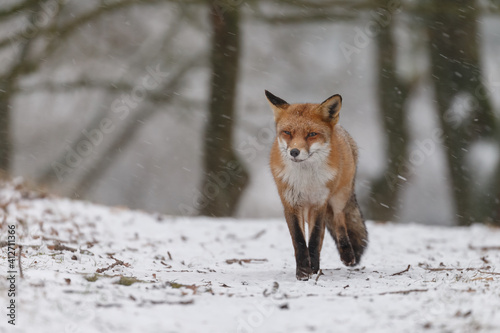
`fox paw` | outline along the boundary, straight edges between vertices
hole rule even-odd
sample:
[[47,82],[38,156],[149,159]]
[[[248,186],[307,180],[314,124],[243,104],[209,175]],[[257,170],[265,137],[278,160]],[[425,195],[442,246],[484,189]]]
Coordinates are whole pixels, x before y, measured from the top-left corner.
[[344,264],[344,265],[352,267],[352,266],[356,266],[358,263],[358,259],[357,261],[356,256],[352,246],[349,240],[348,239],[344,239],[339,242],[339,252],[341,259],[341,260]]
[[305,281],[309,280],[310,276],[312,275],[312,271],[310,267],[307,267],[303,268],[297,268],[296,272],[296,276],[297,280],[301,281]]

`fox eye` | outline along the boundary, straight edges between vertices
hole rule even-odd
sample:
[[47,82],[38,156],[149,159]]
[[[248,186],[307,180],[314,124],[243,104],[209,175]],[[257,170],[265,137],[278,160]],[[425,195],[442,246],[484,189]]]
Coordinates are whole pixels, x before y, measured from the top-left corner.
[[287,135],[291,135],[291,132],[289,131],[283,131],[283,133]]
[[315,132],[310,132],[308,135],[308,137],[313,137],[317,135],[317,133]]

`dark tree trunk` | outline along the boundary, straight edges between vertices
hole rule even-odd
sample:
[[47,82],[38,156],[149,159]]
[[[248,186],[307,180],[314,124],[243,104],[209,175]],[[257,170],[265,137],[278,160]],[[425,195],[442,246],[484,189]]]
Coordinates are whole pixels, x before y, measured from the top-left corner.
[[10,110],[9,103],[10,97],[7,89],[1,89],[0,92],[0,171],[7,173],[10,171],[11,158],[12,154],[12,146],[10,129],[11,127]]
[[[18,50],[15,60],[11,65],[4,75],[0,77],[0,172],[9,173],[12,165],[13,152],[12,129],[10,105],[13,99],[19,78],[28,73],[37,67],[33,65],[30,66],[27,57],[33,41],[38,35],[40,31],[37,31],[28,37],[22,36],[16,41],[11,41]],[[28,16],[28,20],[33,27],[41,11],[42,2],[33,1],[31,2],[26,2],[24,6],[19,8],[30,13]]]
[[[498,222],[498,192],[497,188],[500,170],[496,170],[495,175],[490,184],[480,188],[475,183],[473,170],[468,169],[467,156],[471,144],[477,140],[499,140],[498,128],[491,104],[482,81],[480,62],[478,37],[478,5],[465,0],[444,0],[437,2],[429,2],[423,12],[427,19],[431,65],[431,74],[434,81],[435,97],[443,131],[448,164],[458,225],[467,225],[473,222]],[[470,115],[463,117],[454,108],[458,97],[465,95],[471,98]]]
[[404,106],[408,91],[408,87],[398,79],[396,71],[396,51],[392,35],[393,19],[386,26],[382,27],[377,37],[378,85],[378,107],[382,116],[383,130],[387,138],[387,164],[384,174],[372,183],[369,215],[370,219],[385,221],[393,221],[397,219],[396,215],[399,207],[400,190],[404,184],[404,178],[408,176],[406,172],[408,133]]
[[232,133],[233,126],[240,51],[240,34],[239,29],[240,15],[238,6],[232,6],[235,1],[228,0],[226,1],[215,1],[211,3],[210,17],[213,35],[212,40],[211,66],[212,72],[211,79],[209,109],[208,117],[204,135],[204,154],[203,158],[204,174],[200,190],[199,207],[199,214],[211,216],[229,216],[233,215],[243,190],[248,183],[248,174],[243,164],[234,151]]

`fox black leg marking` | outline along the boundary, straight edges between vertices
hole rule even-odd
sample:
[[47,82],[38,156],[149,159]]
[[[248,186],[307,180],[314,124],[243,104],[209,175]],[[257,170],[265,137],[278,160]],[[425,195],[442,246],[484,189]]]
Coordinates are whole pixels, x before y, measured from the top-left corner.
[[320,265],[320,254],[322,246],[324,235],[325,226],[324,213],[319,213],[316,217],[309,240],[309,250],[311,265],[311,269],[313,274],[319,273]]
[[286,214],[285,213],[287,222],[292,239],[293,244],[295,252],[296,264],[296,276],[298,280],[307,281],[312,273],[310,260],[309,253],[304,235],[301,228],[299,224],[299,219],[296,213],[290,212]]

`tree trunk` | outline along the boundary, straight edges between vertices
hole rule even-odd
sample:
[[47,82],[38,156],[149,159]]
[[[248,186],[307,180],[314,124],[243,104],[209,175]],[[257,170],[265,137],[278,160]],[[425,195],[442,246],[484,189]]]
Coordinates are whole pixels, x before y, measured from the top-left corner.
[[204,152],[203,161],[204,171],[202,183],[200,190],[199,207],[199,214],[211,216],[229,216],[233,215],[243,190],[248,183],[248,174],[243,164],[234,151],[232,134],[240,51],[240,36],[239,29],[240,19],[238,6],[233,6],[234,1],[228,0],[226,1],[212,1],[211,6],[210,17],[213,35],[212,40],[211,63],[212,74],[208,117],[204,135]]
[[378,83],[378,105],[379,111],[382,116],[383,130],[387,137],[387,165],[383,175],[372,183],[369,213],[369,219],[385,221],[394,221],[399,207],[400,190],[404,184],[404,180],[407,176],[406,172],[408,133],[405,117],[404,106],[409,89],[398,79],[396,71],[396,51],[392,35],[393,23],[393,18],[386,26],[382,27],[377,37]]
[[[37,31],[28,37],[23,35],[18,40],[10,41],[14,46],[18,48],[18,53],[15,58],[16,59],[11,65],[4,75],[0,77],[0,172],[9,173],[12,165],[13,153],[11,113],[10,107],[19,78],[23,75],[33,70],[37,66],[29,66],[26,59],[34,39],[38,36],[39,31]],[[28,20],[33,27],[41,11],[42,2],[27,2],[19,8],[30,13],[28,16]]]
[[[498,221],[498,191],[495,187],[499,172],[498,167],[494,177],[488,186],[477,188],[473,171],[469,169],[466,158],[471,144],[478,140],[498,140],[499,136],[496,121],[488,95],[484,94],[480,64],[477,22],[479,18],[478,5],[466,0],[445,0],[437,2],[428,2],[423,12],[427,17],[431,64],[431,74],[434,81],[435,96],[442,126],[449,170],[450,174],[458,224],[467,225],[473,222],[489,222]],[[465,95],[470,98],[470,115],[460,115],[455,107],[458,98]]]
[[9,90],[0,89],[0,172],[8,173],[10,170],[11,159],[12,153],[12,146],[10,129],[11,125],[10,112],[10,108],[9,103],[10,97],[8,92]]

